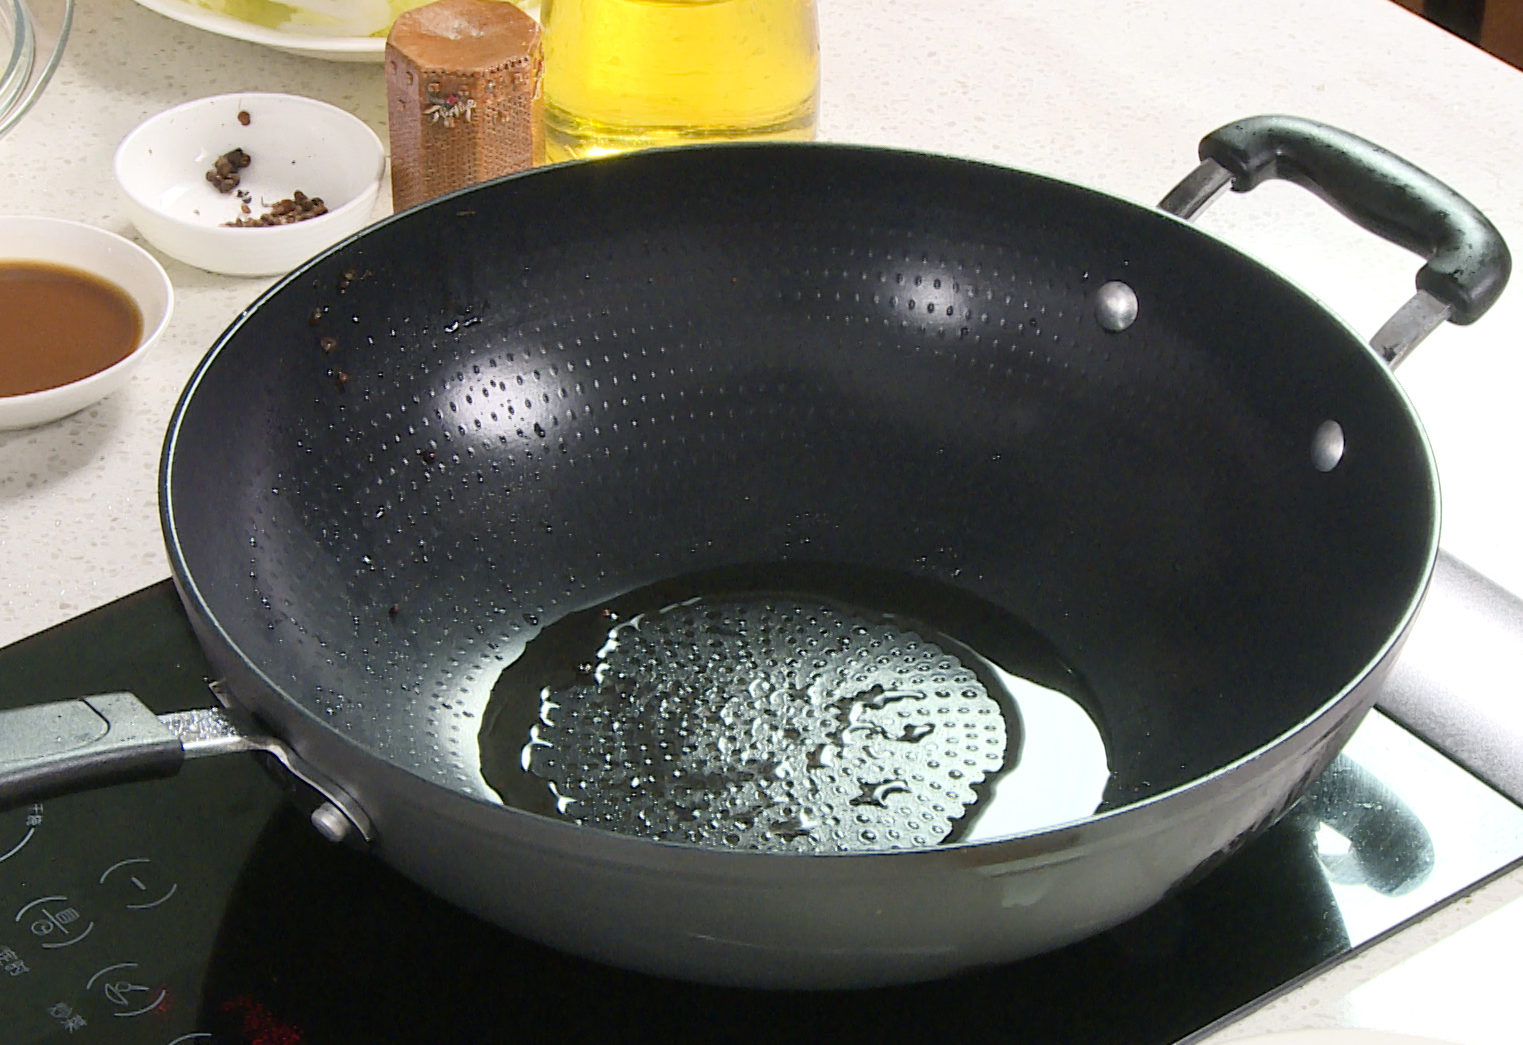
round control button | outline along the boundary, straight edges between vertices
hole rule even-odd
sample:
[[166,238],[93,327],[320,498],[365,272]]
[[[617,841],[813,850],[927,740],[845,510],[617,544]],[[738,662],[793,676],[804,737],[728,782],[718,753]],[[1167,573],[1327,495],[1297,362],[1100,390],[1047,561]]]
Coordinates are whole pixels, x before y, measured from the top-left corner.
[[18,855],[34,838],[43,821],[43,806],[39,802],[28,807],[8,812],[0,819],[0,864]]
[[20,925],[25,925],[32,935],[40,940],[43,949],[56,949],[71,946],[80,942],[88,936],[95,926],[95,922],[83,916],[66,895],[48,895],[32,900],[17,911],[13,921]]
[[87,992],[98,993],[106,1002],[113,1017],[130,1018],[141,1016],[159,1007],[169,994],[166,987],[148,982],[141,973],[139,965],[133,961],[113,964],[97,970],[86,983]]
[[166,880],[151,859],[139,857],[121,860],[107,868],[99,877],[99,884],[106,887],[108,897],[126,909],[137,911],[154,909],[171,899],[178,891],[178,883]]

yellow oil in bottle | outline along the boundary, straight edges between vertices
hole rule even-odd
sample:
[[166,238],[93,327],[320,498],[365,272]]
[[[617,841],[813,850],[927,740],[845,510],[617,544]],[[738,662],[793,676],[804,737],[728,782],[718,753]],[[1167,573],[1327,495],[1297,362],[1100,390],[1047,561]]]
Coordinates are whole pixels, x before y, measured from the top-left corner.
[[655,146],[719,140],[810,139],[815,133],[819,74],[817,24],[814,0],[542,0],[546,155],[550,161],[596,156]]

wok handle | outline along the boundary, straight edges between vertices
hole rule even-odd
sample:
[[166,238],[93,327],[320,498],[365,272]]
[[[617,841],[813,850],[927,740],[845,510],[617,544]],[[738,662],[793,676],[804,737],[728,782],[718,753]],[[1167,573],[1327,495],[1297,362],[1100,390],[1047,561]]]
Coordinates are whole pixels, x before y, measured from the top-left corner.
[[1432,175],[1377,145],[1340,129],[1297,117],[1266,115],[1236,121],[1208,134],[1199,145],[1200,159],[1216,161],[1231,175],[1233,191],[1246,192],[1270,179],[1288,180],[1309,190],[1364,228],[1427,259],[1416,278],[1416,287],[1450,308],[1449,320],[1463,326],[1476,321],[1491,307],[1505,288],[1511,269],[1510,253],[1499,231],[1475,206]]
[[344,789],[304,761],[286,745],[219,707],[157,715],[130,693],[112,693],[0,711],[0,810],[50,797],[114,784],[174,775],[186,759],[260,750],[273,757],[296,779],[308,787],[319,803],[310,815],[314,826],[326,839],[362,845],[374,841],[373,826],[367,814]]
[[173,775],[183,763],[185,755],[181,739],[133,695],[126,693],[114,693],[0,711],[0,809],[61,794],[117,783]]

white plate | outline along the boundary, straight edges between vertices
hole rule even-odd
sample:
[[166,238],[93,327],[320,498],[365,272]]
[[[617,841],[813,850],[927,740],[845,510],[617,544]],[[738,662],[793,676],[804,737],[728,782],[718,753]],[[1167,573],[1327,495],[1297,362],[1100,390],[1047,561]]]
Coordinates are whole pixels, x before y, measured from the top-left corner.
[[[428,0],[408,0],[395,7],[387,0],[308,0],[302,5],[287,5],[274,0],[207,0],[207,6],[184,0],[136,0],[142,6],[181,23],[230,38],[267,46],[287,53],[335,61],[380,62],[384,59],[385,37],[392,21],[404,8],[419,6]],[[213,9],[214,4],[227,8],[241,7],[250,12],[265,10],[273,16],[283,11],[292,13],[288,19],[273,27],[248,18]],[[541,0],[513,0],[537,20]]]
[[336,61],[365,62],[381,62],[384,56],[385,36],[341,35],[341,27],[324,32],[322,27],[287,23],[279,28],[270,28],[182,0],[136,0],[142,6],[181,23],[230,38],[263,45],[291,54]]

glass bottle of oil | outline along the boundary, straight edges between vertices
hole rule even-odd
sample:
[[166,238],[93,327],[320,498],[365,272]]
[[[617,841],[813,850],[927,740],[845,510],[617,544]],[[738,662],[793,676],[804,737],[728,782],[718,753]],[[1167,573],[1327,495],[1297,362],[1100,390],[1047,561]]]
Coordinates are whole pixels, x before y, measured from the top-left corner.
[[815,133],[819,77],[817,14],[814,0],[542,0],[546,155],[550,161],[597,156],[654,146],[722,140],[811,139]]

